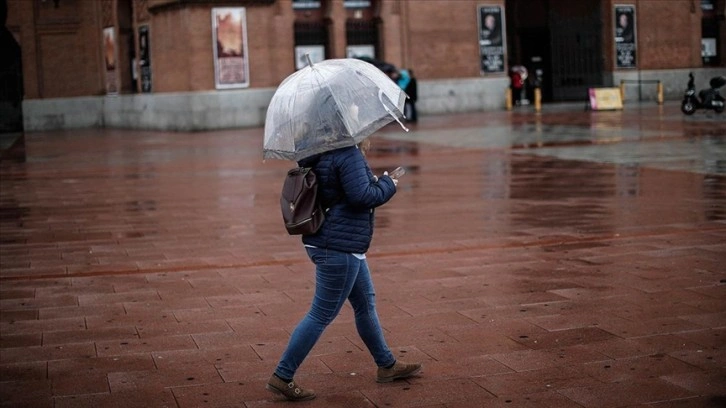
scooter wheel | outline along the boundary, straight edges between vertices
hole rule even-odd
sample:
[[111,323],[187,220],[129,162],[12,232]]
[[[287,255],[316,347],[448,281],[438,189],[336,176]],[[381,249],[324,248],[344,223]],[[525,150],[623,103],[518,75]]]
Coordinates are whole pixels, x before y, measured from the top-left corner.
[[716,113],[720,113],[719,114],[724,112],[724,107],[722,106],[717,106],[719,107],[715,107],[714,110]]
[[681,106],[681,110],[684,114],[689,115],[691,115],[695,113],[695,107],[692,103],[688,102],[684,102]]

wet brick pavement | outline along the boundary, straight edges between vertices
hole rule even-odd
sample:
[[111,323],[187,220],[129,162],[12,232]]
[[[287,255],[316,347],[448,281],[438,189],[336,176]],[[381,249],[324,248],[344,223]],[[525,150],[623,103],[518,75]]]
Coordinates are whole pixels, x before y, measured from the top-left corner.
[[[378,211],[376,236],[369,257],[377,289],[379,309],[387,340],[400,358],[424,362],[423,374],[407,381],[378,385],[374,380],[375,367],[356,334],[350,309],[346,307],[301,368],[296,379],[319,392],[318,399],[298,405],[310,407],[446,407],[609,408],[613,407],[694,408],[726,406],[726,118],[701,114],[686,119],[672,106],[635,105],[618,112],[586,112],[580,107],[545,106],[543,114],[522,111],[424,117],[407,134],[392,125],[377,134],[369,161],[378,173],[402,164],[408,169],[393,200]],[[293,328],[310,303],[314,271],[297,238],[285,235],[278,209],[280,182],[291,163],[261,160],[262,128],[198,133],[173,133],[118,130],[87,130],[26,134],[27,162],[2,161],[0,172],[0,407],[269,407],[284,404],[263,388]]]

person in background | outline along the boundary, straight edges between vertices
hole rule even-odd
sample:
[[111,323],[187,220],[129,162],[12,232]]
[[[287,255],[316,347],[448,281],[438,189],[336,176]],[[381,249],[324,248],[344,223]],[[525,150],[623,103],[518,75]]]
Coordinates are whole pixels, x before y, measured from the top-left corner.
[[414,75],[413,70],[409,69],[408,74],[410,79],[408,83],[403,90],[410,97],[406,100],[406,104],[404,108],[404,113],[407,121],[412,122],[417,122],[417,113],[415,104],[417,100],[417,81]]
[[417,97],[417,84],[416,80],[413,76],[411,70],[403,69],[399,70],[392,66],[387,66],[383,68],[383,72],[387,74],[409,97],[406,100],[403,112],[406,120],[410,122],[415,122],[417,119],[417,115],[415,109],[415,104]]
[[527,100],[525,86],[528,75],[527,69],[523,66],[518,64],[511,67],[510,72],[511,85],[513,96],[513,100],[515,105],[526,105],[530,102]]

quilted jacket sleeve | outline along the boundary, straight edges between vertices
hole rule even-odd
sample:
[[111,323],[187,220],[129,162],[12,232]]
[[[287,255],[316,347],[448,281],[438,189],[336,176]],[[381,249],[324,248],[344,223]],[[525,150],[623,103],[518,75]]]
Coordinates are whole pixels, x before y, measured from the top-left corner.
[[354,207],[367,209],[381,206],[392,198],[396,191],[396,187],[390,177],[386,176],[381,176],[378,181],[374,181],[372,173],[359,149],[348,149],[345,155],[338,156],[340,161],[338,164],[340,181],[348,204]]

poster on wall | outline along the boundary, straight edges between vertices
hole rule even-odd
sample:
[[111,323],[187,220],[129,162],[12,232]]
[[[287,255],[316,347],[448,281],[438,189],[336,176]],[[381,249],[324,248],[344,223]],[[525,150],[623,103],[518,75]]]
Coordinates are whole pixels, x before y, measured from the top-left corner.
[[106,27],[103,31],[104,60],[105,62],[105,77],[106,93],[110,95],[118,94],[117,54],[117,48],[115,31],[115,27]]
[[321,4],[320,0],[292,0],[292,3],[293,9],[311,9],[320,8]]
[[374,45],[351,45],[346,47],[346,54],[347,58],[366,57],[371,58],[375,58],[375,49]]
[[634,68],[637,66],[636,41],[636,28],[635,7],[632,5],[614,5],[615,27],[614,37],[615,43],[615,59],[617,68]]
[[309,66],[305,55],[309,54],[310,59],[313,64],[323,61],[325,58],[325,49],[323,45],[310,45],[306,46],[295,46],[295,59],[296,69],[300,69]]
[[481,70],[484,73],[498,73],[506,71],[504,62],[505,56],[505,46],[504,13],[502,7],[497,5],[480,5],[478,8],[478,18]]
[[244,88],[249,86],[249,66],[247,44],[246,21],[245,8],[212,8],[212,25],[214,56],[215,82],[216,89]]
[[151,92],[151,67],[149,41],[149,25],[141,25],[138,29],[139,53],[139,62],[140,86],[141,92],[146,93]]

